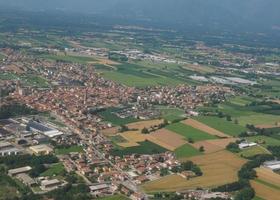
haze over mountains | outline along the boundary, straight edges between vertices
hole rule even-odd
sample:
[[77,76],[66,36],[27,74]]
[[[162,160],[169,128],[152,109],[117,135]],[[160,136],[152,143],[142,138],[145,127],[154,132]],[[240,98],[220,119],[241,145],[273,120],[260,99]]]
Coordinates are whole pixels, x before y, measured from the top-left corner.
[[0,6],[10,6],[25,10],[38,11],[53,11],[76,12],[86,14],[98,14],[105,15],[108,17],[116,17],[132,19],[155,23],[171,25],[178,28],[183,28],[190,25],[201,27],[228,30],[236,30],[241,29],[251,31],[269,31],[274,30],[278,32],[280,28],[280,0],[78,0],[5,0],[0,0]]

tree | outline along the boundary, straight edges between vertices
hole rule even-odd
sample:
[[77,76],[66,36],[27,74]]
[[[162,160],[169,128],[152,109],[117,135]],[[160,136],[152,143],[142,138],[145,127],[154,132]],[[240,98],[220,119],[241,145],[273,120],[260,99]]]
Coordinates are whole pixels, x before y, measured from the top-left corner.
[[232,121],[231,116],[229,115],[227,115],[226,118],[227,121]]
[[143,134],[148,134],[149,132],[149,130],[145,127],[144,127],[141,132]]
[[200,146],[199,150],[200,152],[204,152],[205,151],[204,146]]
[[121,125],[120,130],[120,132],[124,132],[129,130],[129,128],[127,126],[123,125]]
[[194,140],[192,138],[188,138],[188,142],[190,143],[194,143]]

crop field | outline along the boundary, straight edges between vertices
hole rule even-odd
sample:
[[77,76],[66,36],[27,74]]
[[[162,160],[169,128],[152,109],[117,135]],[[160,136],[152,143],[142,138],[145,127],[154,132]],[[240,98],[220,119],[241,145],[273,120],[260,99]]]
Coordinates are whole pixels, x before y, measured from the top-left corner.
[[95,61],[97,60],[91,57],[77,56],[69,55],[59,54],[61,55],[47,54],[43,54],[45,55],[41,55],[40,57],[47,60],[50,60],[62,62],[68,62],[84,64],[90,63]]
[[270,200],[278,200],[280,195],[280,190],[277,189],[272,187],[271,186],[266,184],[262,182],[256,181],[250,181],[251,185],[254,189],[256,193],[257,196],[263,199]]
[[101,133],[106,136],[113,136],[117,134],[119,130],[120,127],[111,127],[113,128],[109,128],[102,130],[101,129]]
[[201,116],[195,118],[196,120],[207,125],[211,127],[228,135],[233,136],[237,136],[242,132],[246,131],[247,129],[243,126],[236,124],[235,124],[232,122],[230,122],[222,118],[209,116]]
[[135,63],[137,64],[131,63],[123,63],[118,65],[113,65],[118,69],[114,70],[105,70],[101,71],[102,76],[106,78],[125,85],[133,87],[141,87],[157,85],[177,85],[182,83],[185,82],[184,78],[178,76],[179,72],[172,70],[167,70],[157,69],[155,65],[155,67],[151,66],[146,66],[140,63]]
[[118,108],[107,108],[106,110],[99,113],[98,114],[105,120],[103,121],[107,121],[113,124],[114,125],[124,125],[130,123],[139,121],[138,119],[132,118],[121,118],[114,114],[113,112],[115,112],[119,110]]
[[164,122],[162,121],[164,120],[159,119],[159,120],[157,119],[155,120],[141,121],[127,124],[126,126],[130,129],[136,129],[141,131],[144,128],[148,128],[148,129],[154,126],[156,126]]
[[261,146],[256,146],[252,147],[244,149],[239,153],[238,154],[243,157],[248,158],[246,157],[250,157],[260,154],[270,154],[270,152],[268,150]]
[[275,146],[280,145],[280,140],[272,138],[273,137],[263,136],[254,136],[252,137],[247,137],[246,139],[251,142],[255,142],[265,147],[270,146]]
[[149,135],[148,140],[153,142],[171,151],[173,151],[186,143],[186,141],[184,137],[180,135],[170,131],[166,129],[161,129],[154,132]]
[[203,176],[194,178],[187,180],[178,175],[172,175],[162,178],[158,180],[146,183],[142,186],[144,190],[148,192],[169,191],[177,191],[189,189],[194,189],[198,187],[213,187],[236,181],[238,178],[237,173],[240,168],[246,161],[231,153],[226,151],[222,151],[216,153],[197,156],[192,157],[188,160],[192,160],[195,163],[199,165],[203,173]]
[[229,136],[220,131],[217,130],[213,128],[208,126],[205,124],[193,119],[188,119],[182,122],[185,123],[185,124],[194,128],[202,131],[214,136],[223,137],[229,137]]
[[237,118],[240,124],[241,125],[245,126],[247,124],[252,124],[257,126],[260,125],[262,126],[267,125],[275,125],[275,123],[279,123],[280,121],[280,115],[263,114],[257,113],[256,114],[247,116],[241,116]]
[[186,144],[178,148],[174,151],[177,159],[184,159],[194,156],[201,155],[202,153],[200,151],[193,147],[189,144]]
[[126,131],[128,132],[118,133],[120,134],[117,134],[126,140],[126,142],[121,142],[116,144],[122,147],[128,147],[139,146],[139,144],[137,143],[147,140],[148,136],[147,138],[148,135],[142,134],[138,131]]
[[185,112],[183,110],[175,108],[170,108],[161,106],[156,108],[159,109],[161,113],[161,117],[164,119],[168,120],[169,122],[173,122],[175,120],[180,120],[184,119],[185,115]]
[[234,142],[237,140],[234,138],[224,138],[226,139],[222,139],[208,140],[196,142],[193,144],[191,144],[194,148],[199,149],[202,145],[204,148],[204,153],[213,153],[219,151],[224,150],[229,143]]
[[254,99],[250,97],[236,96],[238,97],[234,97],[229,100],[232,104],[238,105],[240,106],[244,106],[252,102],[253,100],[254,102]]
[[209,134],[200,130],[194,128],[185,124],[181,123],[176,123],[169,125],[165,128],[167,129],[183,136],[184,136],[185,139],[189,139],[190,137],[193,141],[197,142],[196,141],[206,140],[215,139],[218,137]]
[[257,179],[259,179],[265,182],[267,182],[274,185],[278,186],[280,190],[280,175],[276,173],[269,169],[262,167],[259,168],[255,169],[257,173]]
[[60,175],[65,172],[65,171],[64,167],[62,163],[56,163],[58,164],[53,164],[51,167],[41,174],[39,175],[42,176],[47,176],[51,177],[52,176],[56,176]]
[[55,150],[55,154],[57,155],[61,155],[68,154],[74,152],[83,152],[83,147],[75,145],[76,146],[72,146],[67,148],[56,148]]
[[113,149],[111,152],[112,155],[119,156],[134,154],[154,154],[163,153],[167,151],[169,151],[168,150],[156,144],[149,141],[143,141],[145,142],[140,142],[139,141],[138,146],[129,147],[125,148],[121,148]]

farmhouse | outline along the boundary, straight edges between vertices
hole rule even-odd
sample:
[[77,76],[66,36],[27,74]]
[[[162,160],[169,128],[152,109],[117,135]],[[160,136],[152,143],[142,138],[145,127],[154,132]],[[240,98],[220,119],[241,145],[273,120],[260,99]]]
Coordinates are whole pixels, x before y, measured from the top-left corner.
[[54,179],[50,180],[43,180],[41,183],[41,189],[44,190],[51,190],[56,188],[61,185],[61,182],[57,179]]
[[243,142],[238,145],[240,149],[243,149],[255,146],[257,146],[257,143],[251,142],[246,142],[248,141],[244,142]]

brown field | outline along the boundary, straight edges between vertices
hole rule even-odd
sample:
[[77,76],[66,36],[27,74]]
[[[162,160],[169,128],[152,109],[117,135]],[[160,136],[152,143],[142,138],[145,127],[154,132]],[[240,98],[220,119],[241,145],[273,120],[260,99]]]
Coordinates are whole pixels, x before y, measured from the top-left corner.
[[278,190],[265,185],[257,182],[256,181],[252,181],[250,182],[256,193],[256,196],[260,197],[267,200],[279,200],[280,196],[280,191]]
[[196,120],[192,119],[188,119],[182,122],[192,127],[200,130],[210,134],[213,135],[220,137],[231,137],[227,135],[222,132],[219,131],[204,124]]
[[234,142],[238,139],[232,138],[224,138],[226,139],[222,139],[208,140],[196,142],[194,144],[190,144],[194,147],[198,149],[202,146],[204,147],[205,151],[205,153],[211,153],[219,151],[224,150],[229,143],[232,142]]
[[127,127],[130,129],[137,129],[141,131],[144,128],[148,128],[148,129],[152,127],[152,126],[156,126],[164,122],[162,121],[164,120],[159,119],[161,120],[158,119],[157,120],[153,120],[143,121],[133,123],[127,124]]
[[148,139],[152,142],[157,144],[171,151],[173,151],[179,147],[185,144],[186,142],[184,137],[180,135],[166,129],[161,129],[149,135]]
[[263,129],[275,128],[279,128],[280,126],[280,122],[276,123],[278,124],[271,125],[267,124],[262,124],[256,125],[256,128]]
[[183,66],[183,67],[190,70],[202,73],[212,73],[216,71],[212,68],[207,66],[200,65],[188,64],[186,65]]
[[101,133],[105,136],[113,136],[117,134],[119,130],[119,127],[111,127],[113,128],[108,128],[101,131]]
[[256,170],[258,178],[264,181],[272,184],[277,185],[279,186],[280,184],[280,175],[275,173],[271,170],[263,167],[259,167],[261,168],[257,168]]
[[238,180],[237,173],[241,167],[246,161],[231,153],[226,151],[222,151],[214,153],[202,155],[193,157],[186,160],[191,160],[195,163],[198,164],[203,172],[203,176],[190,179],[190,180],[185,179],[178,175],[171,175],[160,179],[155,181],[148,182],[142,186],[144,190],[148,192],[165,191],[180,191],[188,189],[194,189],[198,187],[210,188],[229,183],[233,182]]

